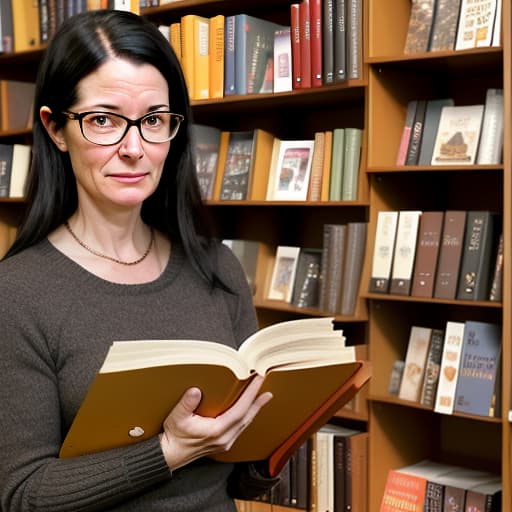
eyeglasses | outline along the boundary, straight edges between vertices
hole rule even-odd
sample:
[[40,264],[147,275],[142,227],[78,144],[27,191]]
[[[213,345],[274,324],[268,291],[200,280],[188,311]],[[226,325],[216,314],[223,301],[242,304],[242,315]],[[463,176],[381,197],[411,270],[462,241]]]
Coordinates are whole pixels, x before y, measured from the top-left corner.
[[183,115],[165,111],[154,111],[134,120],[121,115],[110,112],[92,111],[78,113],[67,111],[62,113],[67,119],[79,121],[81,132],[85,139],[94,144],[105,146],[117,144],[124,138],[130,127],[136,126],[143,140],[150,143],[163,143],[169,141],[175,137],[181,123],[184,119]]

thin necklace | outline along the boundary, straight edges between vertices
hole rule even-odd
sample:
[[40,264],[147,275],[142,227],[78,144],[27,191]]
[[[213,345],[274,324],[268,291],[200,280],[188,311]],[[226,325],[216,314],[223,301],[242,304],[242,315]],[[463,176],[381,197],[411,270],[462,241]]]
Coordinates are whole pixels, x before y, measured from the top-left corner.
[[135,265],[143,261],[147,257],[150,252],[154,242],[155,237],[153,228],[151,228],[151,235],[149,244],[145,252],[141,257],[136,260],[132,261],[124,261],[104,254],[96,251],[91,248],[78,238],[77,236],[71,228],[67,220],[64,224],[68,231],[77,243],[89,252],[96,256],[109,260],[122,265],[130,266]]

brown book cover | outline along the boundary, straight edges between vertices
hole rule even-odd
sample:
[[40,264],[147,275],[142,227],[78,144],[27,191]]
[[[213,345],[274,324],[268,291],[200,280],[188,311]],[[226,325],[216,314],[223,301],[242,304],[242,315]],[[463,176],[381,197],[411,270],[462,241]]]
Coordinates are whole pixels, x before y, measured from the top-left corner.
[[495,215],[491,212],[487,211],[469,211],[467,215],[467,219],[460,273],[457,295],[457,299],[468,300],[488,300],[490,283],[494,236]]
[[290,5],[290,18],[292,50],[292,88],[295,89],[302,88],[301,49],[300,19],[299,10],[299,3],[294,3]]
[[436,0],[435,15],[432,30],[429,51],[449,51],[454,49],[457,35],[457,27],[461,0]]
[[[239,351],[221,344],[191,340],[159,340],[120,342],[113,344],[104,364],[90,388],[61,447],[61,458],[96,452],[145,440],[160,433],[164,419],[186,390],[194,385],[204,393],[197,414],[212,417],[219,415],[233,404],[257,372],[266,376],[261,392],[272,391],[273,398],[237,440],[230,451],[214,457],[222,461],[269,460],[271,474],[277,474],[291,455],[307,438],[333,415],[370,377],[369,365],[363,361],[357,361],[354,348],[344,346],[343,335],[333,329],[332,318],[312,318],[285,322],[262,329],[246,340]],[[277,359],[297,362],[292,371],[284,364],[277,365],[273,355],[264,363],[264,353],[274,353],[277,346],[283,347]],[[301,346],[316,346],[314,361],[297,347]],[[140,362],[141,351],[146,349],[150,359]],[[161,392],[162,382],[168,382],[166,394]]]
[[497,512],[502,510],[502,480],[498,476],[496,479],[491,481],[474,486],[467,490],[466,497],[466,510],[469,512]]
[[460,264],[461,260],[467,212],[463,211],[448,210],[445,213],[442,238],[439,253],[438,265],[435,280],[434,297],[444,299],[454,299],[456,295]]
[[315,133],[314,138],[314,147],[311,168],[310,180],[308,190],[307,201],[320,201],[321,199],[322,181],[324,164],[325,142],[325,132],[321,131]]
[[368,464],[368,442],[369,436],[367,432],[361,432],[347,437],[346,453],[345,494],[345,502],[346,506],[345,510],[367,512],[368,510],[368,478],[367,474]]
[[405,54],[414,53],[419,53],[428,51],[429,46],[431,29],[434,17],[434,10],[435,0],[412,0],[409,23],[404,51]]
[[412,296],[432,298],[434,286],[434,281],[438,259],[444,216],[444,212],[438,211],[429,211],[422,214],[420,220],[412,285],[411,292]]
[[489,296],[489,301],[501,302],[502,298],[503,280],[503,232],[502,232],[499,239],[498,248],[495,260],[495,266],[494,264],[493,274]]

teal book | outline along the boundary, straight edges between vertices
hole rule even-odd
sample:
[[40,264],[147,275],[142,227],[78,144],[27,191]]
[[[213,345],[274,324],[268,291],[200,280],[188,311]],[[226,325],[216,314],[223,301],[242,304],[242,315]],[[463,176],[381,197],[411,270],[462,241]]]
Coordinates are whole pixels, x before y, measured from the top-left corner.
[[458,412],[480,416],[493,417],[496,406],[495,402],[496,388],[499,384],[498,379],[501,356],[501,344],[502,333],[500,325],[486,322],[466,321],[465,325],[460,364],[459,375],[457,382],[454,406],[454,412]]

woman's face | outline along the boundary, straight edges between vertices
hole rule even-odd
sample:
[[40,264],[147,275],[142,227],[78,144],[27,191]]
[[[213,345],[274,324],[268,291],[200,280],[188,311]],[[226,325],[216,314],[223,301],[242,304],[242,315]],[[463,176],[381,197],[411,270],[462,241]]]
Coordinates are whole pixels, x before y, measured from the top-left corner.
[[[119,143],[109,146],[100,146],[86,140],[81,133],[79,121],[69,119],[63,127],[55,133],[54,140],[62,151],[68,151],[76,179],[80,203],[91,202],[100,207],[125,207],[140,206],[144,200],[154,192],[159,182],[171,142],[159,143],[150,143],[143,140],[137,127],[132,125],[124,137]],[[132,119],[136,119],[150,112],[161,110],[170,110],[168,85],[162,74],[152,65],[134,63],[124,59],[115,57],[108,60],[94,72],[84,78],[78,83],[77,92],[78,101],[68,109],[76,114],[88,111],[99,111],[117,113]]]

